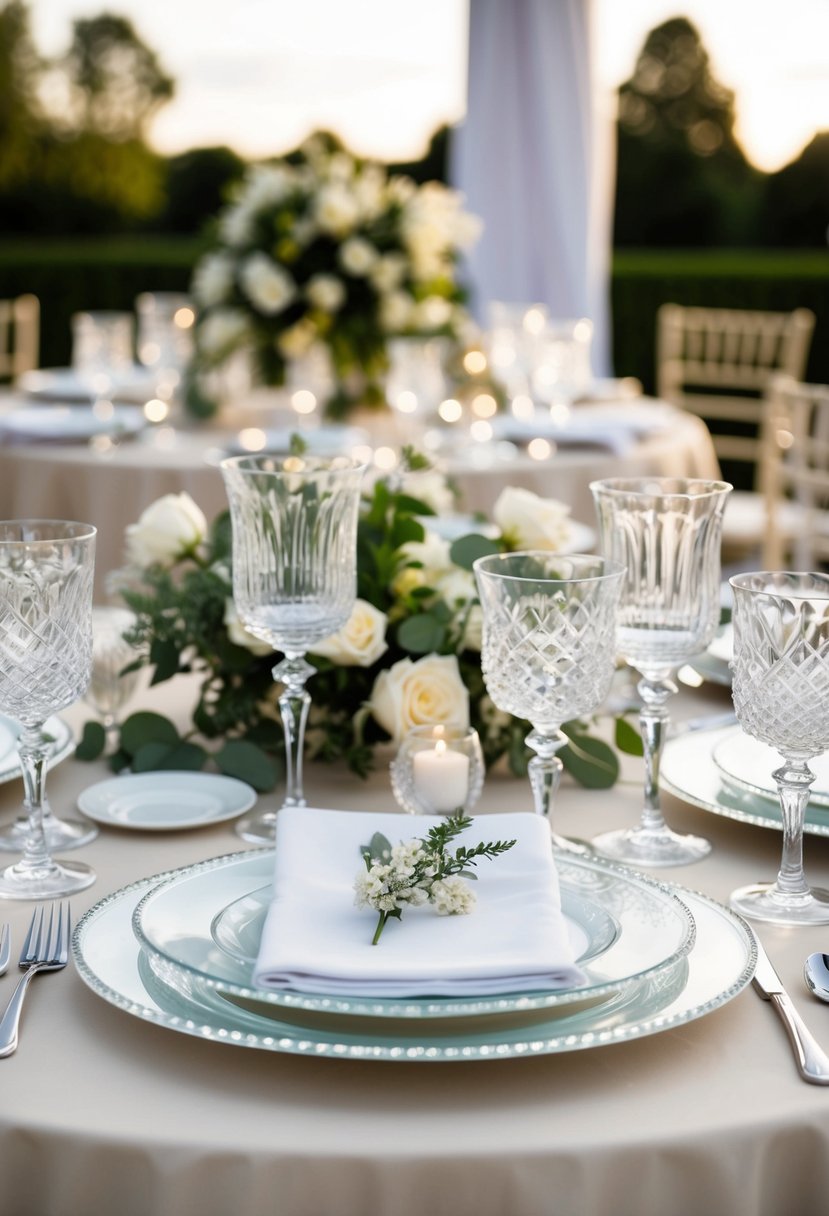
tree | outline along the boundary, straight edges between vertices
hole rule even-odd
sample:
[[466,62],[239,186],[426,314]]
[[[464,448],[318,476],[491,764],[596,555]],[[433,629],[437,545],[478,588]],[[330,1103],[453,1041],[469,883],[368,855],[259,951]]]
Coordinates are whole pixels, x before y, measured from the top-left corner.
[[616,243],[622,245],[682,245],[750,243],[753,232],[760,174],[749,165],[735,137],[734,93],[716,81],[698,32],[686,18],[674,18],[650,32],[638,58],[632,78],[620,87],[617,170]]
[[817,134],[794,161],[768,177],[765,188],[761,235],[764,243],[771,246],[824,247],[829,239],[829,130]]
[[156,54],[142,41],[127,18],[103,12],[100,16],[74,21],[72,42],[66,55],[55,64],[55,70],[64,76],[67,104],[63,121],[74,131],[95,134],[112,141],[144,140],[149,120],[161,105],[173,97],[174,81],[163,71]]
[[194,148],[167,161],[166,204],[157,224],[162,230],[192,234],[198,233],[215,215],[226,199],[230,186],[243,178],[246,163],[238,154],[226,147]]
[[28,7],[23,0],[10,0],[0,11],[0,191],[25,180],[32,170],[35,148],[33,143],[42,125],[39,112],[36,93],[41,63],[31,39]]

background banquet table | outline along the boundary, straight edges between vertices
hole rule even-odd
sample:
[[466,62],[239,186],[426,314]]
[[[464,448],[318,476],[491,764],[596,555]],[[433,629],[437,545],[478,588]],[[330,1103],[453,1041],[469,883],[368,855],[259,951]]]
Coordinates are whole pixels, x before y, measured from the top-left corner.
[[[210,519],[228,505],[217,462],[226,446],[238,438],[238,431],[216,428],[147,430],[137,438],[107,447],[58,443],[11,444],[0,441],[0,518],[45,517],[76,519],[93,524],[99,529],[96,564],[98,592],[102,592],[104,572],[122,564],[124,527],[136,520],[144,508],[165,493],[187,491]],[[717,477],[718,466],[711,438],[703,422],[691,415],[671,410],[668,426],[635,439],[622,453],[602,446],[562,447],[549,459],[541,461],[520,454],[508,460],[481,461],[482,445],[467,445],[464,451],[449,455],[442,463],[460,490],[460,510],[488,512],[504,486],[517,485],[568,503],[574,519],[591,525],[595,522],[589,482],[600,477],[645,475]],[[375,420],[376,442],[393,443],[395,438],[389,427]],[[654,414],[664,421],[664,403],[654,403]],[[250,425],[257,419],[253,414],[239,424]]]
[[[479,1216],[698,1216],[699,1212],[748,1216],[824,1211],[829,1184],[829,1090],[800,1082],[781,1023],[751,988],[701,1020],[650,1037],[566,1054],[462,1063],[389,1063],[280,1055],[187,1037],[129,1016],[93,995],[71,965],[65,973],[35,980],[24,1017],[19,1051],[0,1065],[0,1212],[5,1216],[181,1216],[265,1216],[475,1214]],[[97,868],[97,885],[72,900],[75,918],[101,897],[140,877],[243,848],[229,824],[205,830],[160,834],[107,830],[77,854]],[[779,834],[716,817],[667,798],[672,825],[709,836],[715,849],[705,862],[662,875],[724,901],[734,885],[774,874],[780,855]],[[638,816],[641,761],[627,758],[622,783],[609,793],[588,792],[564,781],[556,817],[559,831],[587,837]],[[827,947],[827,930],[763,929],[761,936],[807,1023],[829,1048],[829,1011],[806,994],[800,972],[807,953]],[[393,810],[385,766],[368,782],[312,763],[306,790],[316,805]],[[50,774],[51,799],[60,813],[70,810],[79,791],[104,776],[104,767],[68,759]],[[530,809],[529,786],[498,773],[487,780],[480,811]],[[726,690],[683,691],[678,712],[693,715],[728,708]],[[142,704],[184,714],[190,689],[185,682],[144,693]],[[813,882],[829,885],[829,839],[806,838],[807,873]],[[31,907],[10,904],[0,908],[18,949]],[[22,793],[17,780],[0,788],[0,812],[11,817]],[[66,714],[76,727],[87,715],[79,705]],[[14,978],[0,979],[0,999],[7,1000]]]

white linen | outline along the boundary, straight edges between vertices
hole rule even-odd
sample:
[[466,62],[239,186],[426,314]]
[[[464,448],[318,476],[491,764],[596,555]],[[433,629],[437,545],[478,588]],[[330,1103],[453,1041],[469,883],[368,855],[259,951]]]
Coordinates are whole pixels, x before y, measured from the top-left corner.
[[515,847],[493,860],[482,859],[477,866],[476,906],[470,915],[438,916],[432,906],[404,910],[402,919],[387,922],[378,946],[371,945],[378,913],[354,905],[354,881],[363,864],[360,849],[379,831],[393,844],[424,835],[440,818],[285,807],[278,815],[273,899],[263,931],[254,979],[257,986],[320,993],[398,997],[425,995],[482,995],[577,986],[585,979],[575,962],[563,915],[548,822],[528,812],[481,816],[451,845],[471,847],[481,841],[516,839]]
[[519,419],[507,414],[499,416],[492,421],[493,433],[498,437],[524,443],[538,436],[550,439],[560,446],[594,446],[607,449],[619,455],[627,454],[642,438],[669,431],[676,420],[676,412],[671,406],[649,405],[638,406],[619,403],[615,405],[585,405],[575,407],[564,421],[558,421],[548,414],[540,411],[531,419]]

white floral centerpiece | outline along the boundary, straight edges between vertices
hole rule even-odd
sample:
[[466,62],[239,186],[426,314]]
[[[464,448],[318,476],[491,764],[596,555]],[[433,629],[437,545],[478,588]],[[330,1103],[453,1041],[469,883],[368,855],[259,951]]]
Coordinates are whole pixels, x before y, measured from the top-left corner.
[[[317,669],[307,739],[310,753],[324,760],[344,759],[355,772],[365,774],[372,768],[377,745],[399,742],[413,726],[450,723],[477,728],[487,765],[505,756],[514,773],[524,773],[529,756],[524,742],[529,726],[498,710],[487,696],[480,665],[481,613],[471,568],[476,556],[516,548],[562,549],[569,537],[569,512],[563,505],[517,489],[504,489],[494,509],[503,531],[494,538],[473,533],[450,544],[428,528],[430,505],[408,493],[406,477],[401,484],[378,480],[363,503],[358,530],[358,597],[349,621],[339,633],[319,644],[309,659]],[[136,664],[151,666],[154,684],[188,671],[200,674],[200,687],[190,729],[183,737],[165,717],[143,711],[128,718],[121,728],[120,746],[111,760],[112,768],[200,768],[210,762],[264,790],[278,781],[284,744],[271,671],[279,656],[244,630],[233,605],[230,566],[232,535],[227,512],[210,526],[193,500],[184,494],[167,496],[151,505],[127,532],[127,567],[122,574],[122,594],[139,621],[132,637],[142,650]],[[592,734],[589,722],[566,724],[570,742],[559,754],[575,778],[596,788],[612,785],[619,770],[614,748]],[[93,758],[103,750],[103,730],[90,722],[78,751],[79,758]],[[616,743],[627,751],[635,731],[617,731]]]
[[458,337],[469,323],[456,273],[458,254],[477,238],[480,222],[463,209],[461,195],[434,181],[418,186],[408,177],[388,174],[383,166],[355,158],[327,136],[312,136],[290,158],[251,167],[236,196],[218,218],[218,243],[196,266],[192,289],[199,313],[189,399],[195,410],[206,412],[208,373],[243,351],[261,384],[282,385],[292,365],[313,354],[325,361],[335,391],[327,403],[329,414],[342,415],[351,403],[374,404],[383,401],[380,384],[387,366],[387,342],[396,335]]

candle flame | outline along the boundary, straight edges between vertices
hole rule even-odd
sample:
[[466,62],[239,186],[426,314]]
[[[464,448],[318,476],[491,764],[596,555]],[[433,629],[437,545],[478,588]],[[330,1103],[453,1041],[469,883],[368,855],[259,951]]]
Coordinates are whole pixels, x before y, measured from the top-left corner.
[[443,755],[446,751],[446,742],[442,739],[437,739],[435,747],[435,752],[437,756]]

